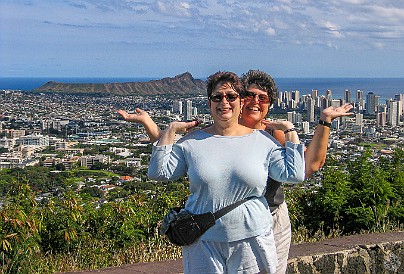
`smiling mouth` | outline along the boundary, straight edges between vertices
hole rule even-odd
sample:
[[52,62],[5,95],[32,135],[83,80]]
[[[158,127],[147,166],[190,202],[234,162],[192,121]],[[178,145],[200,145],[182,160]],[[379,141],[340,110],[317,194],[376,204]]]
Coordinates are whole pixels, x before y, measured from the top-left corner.
[[218,111],[223,112],[227,112],[231,110],[231,108],[218,108]]
[[248,110],[253,111],[259,111],[261,110],[257,107],[247,107]]

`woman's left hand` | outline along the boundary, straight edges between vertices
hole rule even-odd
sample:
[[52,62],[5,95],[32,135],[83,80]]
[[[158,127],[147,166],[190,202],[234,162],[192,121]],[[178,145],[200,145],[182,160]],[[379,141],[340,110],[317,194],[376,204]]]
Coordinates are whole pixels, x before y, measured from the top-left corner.
[[292,123],[288,121],[282,120],[277,120],[273,121],[269,120],[263,120],[262,123],[266,125],[266,129],[268,132],[268,129],[273,130],[280,130],[284,131],[290,129],[294,127]]
[[171,122],[168,127],[167,130],[171,130],[175,132],[176,133],[186,133],[191,129],[198,125],[200,123],[196,120],[188,122],[177,121]]

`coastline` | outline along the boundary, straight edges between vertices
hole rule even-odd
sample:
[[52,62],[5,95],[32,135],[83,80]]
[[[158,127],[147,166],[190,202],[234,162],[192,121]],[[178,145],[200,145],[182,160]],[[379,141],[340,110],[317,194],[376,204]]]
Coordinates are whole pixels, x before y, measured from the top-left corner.
[[[380,97],[381,102],[393,98],[395,94],[400,94],[404,93],[404,78],[350,78],[346,77],[342,78],[304,78],[280,77],[274,79],[280,92],[300,90],[300,94],[310,94],[312,89],[317,89],[320,95],[325,94],[326,90],[331,90],[334,98],[343,98],[343,94],[346,89],[351,90],[351,97],[355,99],[355,94],[358,89],[363,91],[365,95],[369,92],[373,92]],[[153,80],[160,80],[156,77],[0,77],[0,90],[15,90],[30,91],[35,89],[50,81],[66,83],[113,83],[136,82],[147,82]]]

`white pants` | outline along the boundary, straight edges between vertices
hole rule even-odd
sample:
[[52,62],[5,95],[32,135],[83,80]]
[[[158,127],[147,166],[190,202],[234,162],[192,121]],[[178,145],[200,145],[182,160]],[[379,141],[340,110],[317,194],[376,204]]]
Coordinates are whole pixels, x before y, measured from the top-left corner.
[[268,231],[258,236],[232,242],[216,242],[200,240],[189,246],[184,246],[182,250],[183,251],[184,273],[187,274],[244,274],[267,273],[275,273],[277,262],[277,258],[275,244],[271,226]]
[[286,271],[289,252],[291,241],[291,225],[287,205],[284,201],[279,207],[272,212],[273,224],[273,230],[278,259],[278,265],[276,270],[276,274],[284,274]]

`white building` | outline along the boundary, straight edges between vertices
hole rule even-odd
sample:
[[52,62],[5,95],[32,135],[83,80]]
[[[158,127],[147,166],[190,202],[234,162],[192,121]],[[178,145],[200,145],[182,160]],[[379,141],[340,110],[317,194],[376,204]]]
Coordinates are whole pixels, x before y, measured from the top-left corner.
[[49,146],[49,136],[46,136],[38,134],[36,135],[28,135],[19,137],[16,141],[16,143],[19,145],[34,146]]
[[91,168],[91,167],[94,163],[99,162],[106,164],[110,163],[110,159],[108,156],[102,155],[94,155],[89,156],[82,156],[80,159],[80,164],[82,167]]

